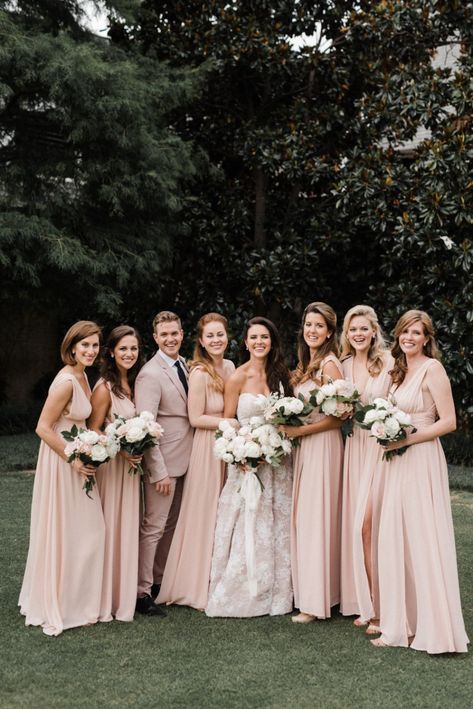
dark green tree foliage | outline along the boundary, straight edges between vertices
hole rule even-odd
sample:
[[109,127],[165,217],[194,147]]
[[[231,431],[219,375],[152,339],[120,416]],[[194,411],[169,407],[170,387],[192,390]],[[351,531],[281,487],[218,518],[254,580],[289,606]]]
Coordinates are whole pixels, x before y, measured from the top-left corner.
[[0,258],[2,273],[2,307],[7,307],[21,297],[45,305],[58,302],[64,306],[68,322],[73,316],[121,317],[140,301],[141,294],[154,289],[162,267],[167,263],[170,244],[181,228],[182,185],[195,171],[193,148],[170,127],[166,116],[193,95],[199,82],[196,72],[168,68],[143,54],[128,52],[88,34],[80,25],[80,2],[59,0],[21,0],[13,11],[10,3],[0,2]]
[[[470,286],[472,199],[471,81],[473,5],[461,1],[358,2],[250,1],[216,2],[143,0],[132,27],[115,22],[115,32],[125,46],[139,46],[144,55],[166,60],[176,67],[198,67],[210,59],[213,65],[202,95],[185,113],[175,112],[174,122],[179,135],[196,141],[209,155],[210,167],[189,197],[185,214],[188,231],[175,255],[174,266],[162,284],[175,306],[192,322],[201,313],[218,307],[237,323],[255,312],[267,313],[284,325],[290,342],[304,304],[320,298],[332,303],[341,316],[347,307],[363,300],[375,305],[388,332],[403,309],[414,307],[429,310],[437,323],[446,364],[456,383],[458,399],[465,411],[472,401],[472,387],[468,383],[473,366],[472,344],[473,300]],[[460,55],[454,70],[432,64],[438,46],[453,42]],[[290,41],[304,33],[320,38],[316,45],[295,50]],[[415,149],[404,149],[420,128],[430,129],[432,135]]]

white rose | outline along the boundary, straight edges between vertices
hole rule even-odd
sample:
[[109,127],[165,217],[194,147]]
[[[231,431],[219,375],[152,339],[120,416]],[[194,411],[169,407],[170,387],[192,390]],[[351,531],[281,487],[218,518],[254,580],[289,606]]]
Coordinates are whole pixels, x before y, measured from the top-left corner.
[[251,429],[248,425],[245,425],[241,426],[238,432],[238,434],[240,437],[244,437],[250,434],[251,433]]
[[399,410],[395,411],[393,415],[397,420],[402,427],[410,426],[412,422],[411,416],[407,413],[403,411],[398,409]]
[[283,450],[286,454],[290,454],[292,450],[292,445],[290,439],[285,438],[287,439],[282,439],[281,446]]
[[294,398],[290,398],[284,406],[284,412],[287,416],[287,414],[297,414],[301,413],[304,407],[304,403],[300,399]]
[[230,427],[223,431],[223,435],[222,437],[227,440],[229,440],[233,439],[236,435],[236,431],[230,425]]
[[214,445],[214,453],[217,457],[221,458],[225,452],[226,454],[227,448],[227,440],[222,437],[218,439],[217,439]]
[[257,442],[249,441],[245,446],[245,451],[246,457],[251,458],[260,458],[262,454],[261,446]]
[[348,381],[343,379],[339,379],[334,382],[335,387],[338,395],[347,398],[351,398],[355,391],[355,387],[352,383]]
[[117,422],[115,422],[107,425],[105,429],[105,434],[110,435],[115,435],[117,426],[116,423]]
[[101,444],[96,444],[92,446],[91,453],[91,457],[93,461],[101,462],[105,461],[108,456],[107,450],[105,446]]
[[363,421],[363,423],[367,424],[371,424],[376,420],[378,419],[378,411],[375,409],[369,409],[365,414]]
[[325,384],[320,388],[324,395],[324,398],[335,396],[337,392],[335,384],[332,382],[330,383]]
[[392,416],[390,416],[385,419],[384,424],[386,433],[388,438],[392,439],[396,437],[400,430],[400,425],[397,419]]
[[219,422],[219,426],[218,427],[220,431],[225,432],[226,430],[231,429],[233,430],[233,426],[232,425],[227,419],[224,419]]
[[389,403],[386,399],[379,397],[378,397],[374,399],[372,403],[378,408],[384,408],[384,409],[388,408],[389,404]]
[[222,460],[226,463],[233,463],[234,459],[232,454],[230,453],[226,453],[222,456]]
[[90,430],[85,430],[78,435],[78,438],[85,443],[89,445],[93,445],[96,444],[99,439],[99,434],[94,431]]
[[145,437],[146,433],[144,429],[140,426],[136,425],[131,425],[126,434],[126,440],[131,443],[136,442],[141,440]]
[[384,423],[380,421],[376,421],[372,426],[370,430],[371,435],[379,439],[385,439],[386,437],[386,433]]
[[148,423],[155,420],[155,418],[151,412],[145,410],[141,412],[139,418],[140,418],[147,423]]
[[108,453],[108,457],[113,458],[115,458],[118,453],[120,449],[120,445],[116,439],[110,439],[105,445]]
[[323,402],[321,408],[323,412],[327,415],[335,415],[337,411],[337,401],[334,399],[327,399],[327,400]]

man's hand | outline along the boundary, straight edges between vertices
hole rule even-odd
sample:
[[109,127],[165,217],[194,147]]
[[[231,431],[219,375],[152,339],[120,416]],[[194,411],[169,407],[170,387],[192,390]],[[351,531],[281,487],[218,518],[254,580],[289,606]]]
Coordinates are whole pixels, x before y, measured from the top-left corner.
[[168,476],[162,480],[156,483],[155,488],[157,493],[162,495],[167,496],[171,493],[171,480]]

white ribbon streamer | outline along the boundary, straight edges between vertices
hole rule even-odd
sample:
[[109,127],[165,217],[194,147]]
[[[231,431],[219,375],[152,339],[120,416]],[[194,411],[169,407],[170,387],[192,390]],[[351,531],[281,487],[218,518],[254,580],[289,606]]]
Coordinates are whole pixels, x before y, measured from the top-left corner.
[[257,594],[256,558],[255,539],[255,532],[256,512],[261,494],[262,490],[260,481],[254,472],[248,472],[243,475],[243,479],[240,490],[241,495],[245,501],[245,516],[244,520],[245,530],[245,554],[250,595],[253,599]]

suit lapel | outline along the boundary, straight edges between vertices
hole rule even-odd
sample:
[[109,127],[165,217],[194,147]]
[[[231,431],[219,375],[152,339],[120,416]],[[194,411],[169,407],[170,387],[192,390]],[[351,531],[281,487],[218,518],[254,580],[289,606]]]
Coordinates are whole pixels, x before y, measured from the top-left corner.
[[157,361],[165,374],[173,384],[177,391],[187,404],[187,397],[184,388],[179,379],[176,373],[173,372],[171,367],[163,360],[161,356],[157,353],[156,355]]

